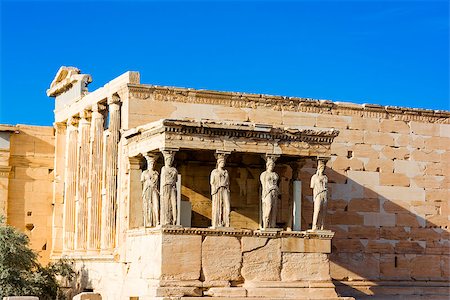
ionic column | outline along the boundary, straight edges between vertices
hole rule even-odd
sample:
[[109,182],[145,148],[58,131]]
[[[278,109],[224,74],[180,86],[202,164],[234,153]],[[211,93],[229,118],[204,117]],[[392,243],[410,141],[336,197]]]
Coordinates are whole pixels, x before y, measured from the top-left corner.
[[100,249],[101,216],[102,204],[102,184],[103,162],[103,143],[104,121],[103,114],[99,111],[103,108],[100,105],[96,104],[92,107],[92,115],[90,133],[90,171],[89,175],[90,179],[89,185],[88,234],[88,243],[87,248],[94,251]]
[[106,198],[103,204],[102,217],[101,248],[106,251],[114,249],[116,221],[117,205],[116,201],[117,197],[117,180],[118,146],[120,131],[120,98],[116,95],[114,95],[108,99],[109,113],[109,128],[108,126],[109,135],[107,140],[106,169]]
[[89,161],[90,153],[89,149],[90,129],[90,123],[88,120],[88,112],[83,110],[80,114],[80,118],[78,126],[78,169],[77,180],[76,203],[76,223],[75,230],[76,234],[75,239],[75,249],[81,251],[86,250],[87,238],[88,214],[88,203],[89,177]]
[[64,196],[64,215],[63,246],[63,250],[74,250],[75,221],[75,203],[77,183],[77,151],[78,143],[77,139],[78,131],[76,125],[77,119],[71,117],[67,122],[66,144],[65,165],[65,176],[64,183],[65,181]]

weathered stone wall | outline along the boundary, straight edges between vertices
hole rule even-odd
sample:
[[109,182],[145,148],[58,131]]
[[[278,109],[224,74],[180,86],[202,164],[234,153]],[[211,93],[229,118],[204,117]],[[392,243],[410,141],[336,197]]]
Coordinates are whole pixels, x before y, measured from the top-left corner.
[[[245,121],[291,127],[302,126],[340,129],[340,134],[332,145],[332,157],[326,171],[330,181],[328,216],[329,228],[334,231],[331,276],[338,280],[425,280],[448,281],[450,267],[447,253],[450,249],[449,234],[449,191],[450,129],[448,113],[375,106],[363,106],[351,104],[335,104],[325,101],[290,100],[285,98],[243,94],[189,91],[182,89],[159,89],[131,88],[126,126],[130,128],[163,118],[183,118]],[[312,210],[312,193],[308,183],[315,170],[315,163],[308,160],[299,174],[302,181],[302,229],[307,229],[311,222]]]
[[52,238],[52,197],[53,191],[52,187],[54,163],[54,135],[52,127],[20,125],[15,126],[16,132],[11,133],[10,140],[10,150],[9,165],[11,169],[9,176],[7,211],[7,223],[26,233],[30,237],[31,247],[39,253],[41,262],[46,264],[49,260]]

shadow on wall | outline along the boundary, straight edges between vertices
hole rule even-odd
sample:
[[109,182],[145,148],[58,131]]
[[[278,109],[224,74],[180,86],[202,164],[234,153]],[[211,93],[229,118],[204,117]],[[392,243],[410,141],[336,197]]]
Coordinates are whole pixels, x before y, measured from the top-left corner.
[[[423,291],[415,289],[414,294],[428,294],[449,295],[448,283],[450,274],[449,255],[450,248],[447,215],[447,199],[432,199],[426,192],[424,188],[418,187],[382,185],[379,180],[380,172],[347,171],[345,176],[327,167],[326,172],[329,178],[329,197],[327,219],[328,227],[336,233],[332,241],[331,272],[339,293],[344,296],[352,296],[358,298],[368,295],[399,293],[411,293],[412,286],[402,285],[401,281],[413,281],[415,287],[424,285]],[[306,223],[310,224],[312,213],[312,196],[305,196],[302,215],[307,217]],[[362,285],[358,287],[357,281],[400,281],[397,286]],[[427,281],[442,282],[441,287],[430,285]]]

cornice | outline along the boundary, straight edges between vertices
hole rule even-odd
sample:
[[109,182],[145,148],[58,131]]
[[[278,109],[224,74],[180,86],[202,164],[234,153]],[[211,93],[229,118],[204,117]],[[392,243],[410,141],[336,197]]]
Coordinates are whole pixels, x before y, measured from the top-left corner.
[[197,90],[185,88],[170,87],[135,84],[127,84],[130,91],[130,97],[141,99],[149,99],[157,101],[167,101],[202,104],[211,104],[228,106],[238,108],[268,108],[278,111],[285,111],[340,115],[401,120],[406,121],[415,121],[435,123],[450,123],[450,111],[432,110],[391,106],[386,106],[370,104],[357,104],[341,102],[334,102],[327,100],[320,100],[308,98],[289,97],[258,94],[213,91],[205,90]]

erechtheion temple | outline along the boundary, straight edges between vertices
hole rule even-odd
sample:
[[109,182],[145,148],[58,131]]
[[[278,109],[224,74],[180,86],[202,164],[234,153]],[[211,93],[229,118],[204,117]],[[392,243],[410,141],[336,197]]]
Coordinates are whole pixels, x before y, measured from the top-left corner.
[[427,299],[447,299],[450,285],[449,196],[450,112],[374,105],[363,105],[299,98],[191,89],[141,84],[138,72],[127,72],[94,91],[87,91],[92,77],[72,67],[61,67],[46,93],[55,100],[55,128],[18,125],[0,127],[0,207],[8,222],[29,234],[33,247],[41,252],[43,262],[64,257],[74,261],[81,278],[76,289],[98,293],[104,299],[234,299],[348,299],[374,295],[383,298],[394,295]]

